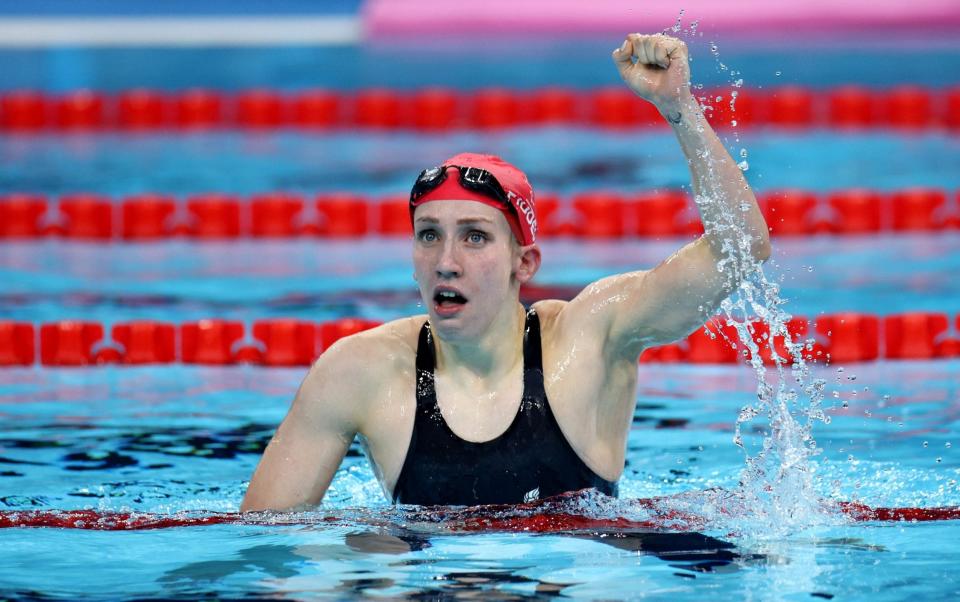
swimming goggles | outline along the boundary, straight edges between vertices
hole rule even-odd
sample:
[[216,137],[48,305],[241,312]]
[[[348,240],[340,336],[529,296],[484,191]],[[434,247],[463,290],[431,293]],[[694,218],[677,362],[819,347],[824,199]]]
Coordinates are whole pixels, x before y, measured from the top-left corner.
[[410,199],[411,205],[419,199],[436,188],[446,180],[448,168],[452,167],[458,170],[460,184],[463,188],[480,193],[503,203],[510,208],[514,209],[504,189],[497,179],[488,171],[480,168],[454,165],[443,165],[423,170],[418,177],[411,190]]

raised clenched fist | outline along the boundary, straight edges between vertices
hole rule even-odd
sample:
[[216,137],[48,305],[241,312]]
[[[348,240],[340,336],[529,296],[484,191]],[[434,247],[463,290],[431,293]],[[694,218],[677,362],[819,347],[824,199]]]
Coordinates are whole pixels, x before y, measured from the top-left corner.
[[633,33],[626,36],[622,45],[613,52],[613,58],[625,83],[640,96],[654,104],[665,115],[676,110],[690,95],[690,75],[687,48],[683,41],[661,34],[645,35]]

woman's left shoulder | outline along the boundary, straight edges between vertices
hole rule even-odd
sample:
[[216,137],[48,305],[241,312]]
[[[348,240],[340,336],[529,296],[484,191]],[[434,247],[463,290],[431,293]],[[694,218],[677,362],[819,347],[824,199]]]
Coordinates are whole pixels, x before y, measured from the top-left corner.
[[552,299],[538,301],[531,305],[531,309],[535,310],[539,318],[542,332],[551,330],[557,325],[564,308],[568,305],[567,301]]

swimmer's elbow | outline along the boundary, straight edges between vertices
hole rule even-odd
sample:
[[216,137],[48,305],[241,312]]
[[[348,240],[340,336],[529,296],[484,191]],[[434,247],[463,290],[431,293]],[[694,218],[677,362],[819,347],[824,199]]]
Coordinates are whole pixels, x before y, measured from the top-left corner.
[[755,260],[762,262],[766,262],[770,257],[772,253],[772,247],[769,236],[766,235],[754,240],[751,250],[751,253]]

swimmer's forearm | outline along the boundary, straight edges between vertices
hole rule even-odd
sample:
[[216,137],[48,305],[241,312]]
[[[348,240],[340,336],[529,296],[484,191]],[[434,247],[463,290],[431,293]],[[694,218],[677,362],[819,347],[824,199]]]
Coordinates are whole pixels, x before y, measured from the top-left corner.
[[723,232],[716,232],[716,225],[724,222],[724,215],[731,215],[743,220],[745,231],[751,234],[751,254],[758,260],[765,260],[771,255],[768,229],[754,195],[741,171],[705,118],[701,108],[695,97],[689,95],[675,105],[659,109],[673,129],[689,166],[694,198],[704,224],[707,238],[718,257],[723,254],[722,244]]

